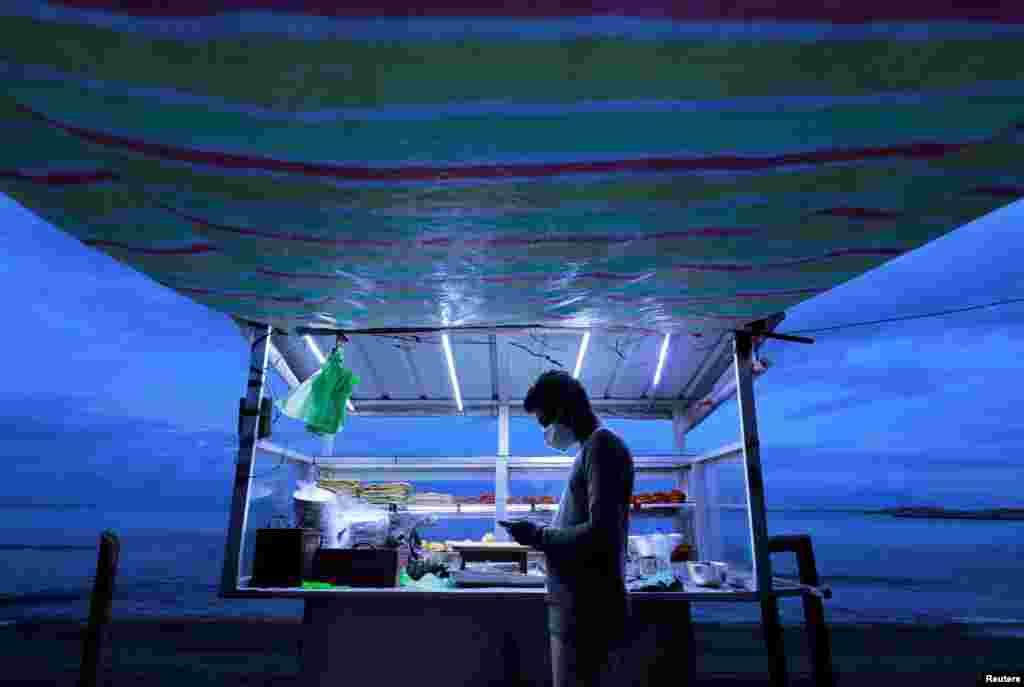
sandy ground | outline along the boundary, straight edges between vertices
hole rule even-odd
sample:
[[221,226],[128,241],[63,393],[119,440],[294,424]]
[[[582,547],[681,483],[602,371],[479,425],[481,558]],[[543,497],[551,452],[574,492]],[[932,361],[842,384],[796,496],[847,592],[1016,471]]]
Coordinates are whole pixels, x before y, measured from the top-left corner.
[[[132,685],[201,687],[207,685],[299,685],[298,621],[237,620],[115,621],[110,628],[108,647],[103,651],[103,684],[110,686]],[[877,687],[899,684],[936,686],[974,686],[985,672],[1024,672],[1024,638],[985,636],[961,626],[917,627],[890,625],[832,626],[833,658],[839,685],[869,685]],[[81,657],[82,624],[50,622],[0,626],[0,685],[74,686]],[[767,659],[758,626],[697,624],[698,660],[698,684],[767,684]],[[806,637],[801,627],[786,630],[785,643],[793,685],[811,685]],[[433,684],[426,674],[424,684]]]

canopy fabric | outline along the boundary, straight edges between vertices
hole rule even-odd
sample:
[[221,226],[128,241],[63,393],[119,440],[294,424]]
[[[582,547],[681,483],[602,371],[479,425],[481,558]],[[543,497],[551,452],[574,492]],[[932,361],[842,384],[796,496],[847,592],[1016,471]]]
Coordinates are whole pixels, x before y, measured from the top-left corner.
[[721,330],[779,313],[1024,195],[1024,3],[843,0],[782,3],[740,0],[561,3],[558,11],[520,0],[501,3],[504,9],[462,0],[434,9],[388,0],[363,9],[306,0],[184,0],[174,3],[8,0],[1,5],[0,188],[54,225],[200,303],[236,317],[289,329],[316,324],[347,329],[481,325],[628,326],[663,332]]

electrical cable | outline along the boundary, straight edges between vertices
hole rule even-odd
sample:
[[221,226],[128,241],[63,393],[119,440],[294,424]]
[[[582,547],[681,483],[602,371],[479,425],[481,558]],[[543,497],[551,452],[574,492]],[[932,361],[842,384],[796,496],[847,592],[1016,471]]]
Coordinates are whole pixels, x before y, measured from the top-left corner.
[[786,334],[811,334],[829,331],[834,331],[848,328],[893,322],[921,319],[965,312],[997,306],[1024,302],[1024,298],[1010,299],[979,305],[916,315],[888,318],[870,321],[850,323],[821,328],[791,331]]

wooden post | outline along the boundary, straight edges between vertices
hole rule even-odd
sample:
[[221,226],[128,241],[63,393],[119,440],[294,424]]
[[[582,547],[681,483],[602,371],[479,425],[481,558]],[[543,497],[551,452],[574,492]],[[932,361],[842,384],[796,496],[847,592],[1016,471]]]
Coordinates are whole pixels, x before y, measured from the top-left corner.
[[[822,599],[812,594],[806,593],[801,595],[808,637],[810,655],[816,687],[834,687],[835,683],[830,637],[824,616],[824,605]],[[797,556],[800,583],[817,587],[820,583],[809,535],[772,536],[769,541],[771,553],[792,552]]]
[[682,604],[681,614],[682,618],[684,635],[683,638],[687,653],[685,668],[685,680],[682,684],[689,685],[697,685],[697,663],[696,656],[697,650],[696,643],[695,628],[692,616],[692,605],[689,601]]
[[241,573],[243,542],[247,522],[249,495],[256,449],[259,407],[263,394],[269,355],[271,326],[252,324],[250,328],[250,360],[246,398],[240,424],[239,447],[228,533],[228,538],[220,586],[221,595],[236,591]]
[[95,687],[99,682],[100,655],[106,640],[107,627],[111,618],[111,609],[114,586],[119,560],[120,543],[116,534],[110,531],[104,531],[100,537],[100,547],[93,592],[91,598],[88,624],[83,644],[83,652],[78,687]]
[[784,652],[782,631],[778,610],[778,600],[773,592],[771,564],[768,542],[767,520],[763,480],[753,387],[752,357],[753,345],[753,335],[747,331],[736,331],[734,342],[734,356],[736,379],[736,389],[741,425],[750,528],[751,532],[754,574],[762,610],[762,626],[769,656],[769,668],[772,685],[781,687],[787,683],[787,672]]
[[497,524],[497,520],[507,520],[507,502],[509,494],[509,473],[508,462],[510,449],[509,444],[509,407],[506,403],[499,406],[498,423],[498,448],[496,462],[496,484],[495,501],[496,505],[494,531],[497,541],[508,541],[510,537],[506,529]]

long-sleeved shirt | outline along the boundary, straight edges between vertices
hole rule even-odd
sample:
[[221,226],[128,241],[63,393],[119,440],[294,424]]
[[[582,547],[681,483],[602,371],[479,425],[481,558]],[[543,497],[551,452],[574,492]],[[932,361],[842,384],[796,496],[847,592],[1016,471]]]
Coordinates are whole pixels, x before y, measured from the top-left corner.
[[549,609],[549,631],[570,642],[585,636],[589,639],[617,641],[629,615],[629,603],[625,585],[625,565],[629,527],[629,514],[634,482],[634,467],[631,453],[623,441],[611,430],[600,426],[584,443],[574,463],[553,524],[543,529],[539,547],[547,556],[547,584],[551,602]]

